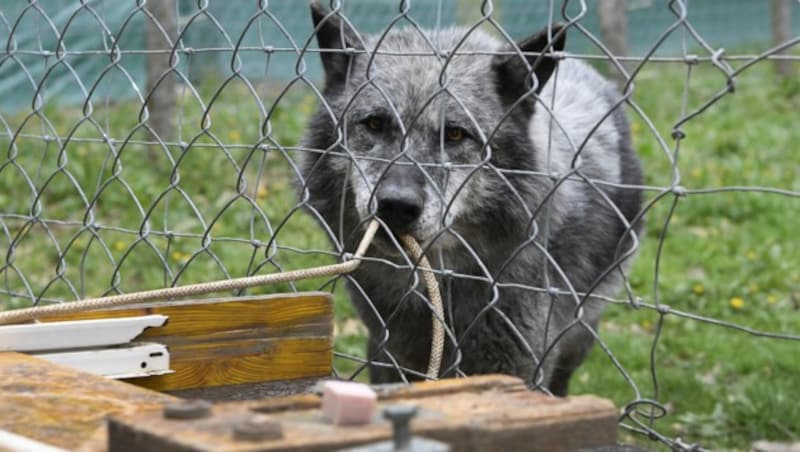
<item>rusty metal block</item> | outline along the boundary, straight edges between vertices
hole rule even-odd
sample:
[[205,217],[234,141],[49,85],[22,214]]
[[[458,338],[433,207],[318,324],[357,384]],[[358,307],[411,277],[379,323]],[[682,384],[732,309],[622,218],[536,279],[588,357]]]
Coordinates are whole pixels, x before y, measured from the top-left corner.
[[[413,434],[445,443],[458,451],[506,450],[554,451],[615,445],[617,428],[617,411],[610,401],[591,396],[578,396],[561,399],[526,390],[521,381],[512,377],[493,375],[418,384],[410,387],[383,390],[378,401],[382,409],[390,405],[404,404],[417,406],[418,414],[410,423]],[[331,425],[324,420],[319,409],[319,398],[313,394],[258,402],[236,402],[214,405],[210,417],[190,420],[165,419],[160,409],[113,417],[109,425],[109,450],[113,452],[138,450],[183,451],[318,451],[336,450],[384,441],[392,438],[391,423],[378,414],[370,425],[352,427]],[[270,435],[241,434],[244,425],[252,432],[255,416],[260,416],[256,424],[269,426]]]

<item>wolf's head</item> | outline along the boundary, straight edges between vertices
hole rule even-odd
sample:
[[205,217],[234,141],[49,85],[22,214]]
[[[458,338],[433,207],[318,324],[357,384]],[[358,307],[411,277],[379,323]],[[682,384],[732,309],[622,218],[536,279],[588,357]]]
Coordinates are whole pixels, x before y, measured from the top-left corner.
[[[432,246],[445,248],[454,244],[453,237],[479,225],[486,216],[496,216],[490,221],[502,221],[516,201],[524,204],[517,188],[493,168],[533,169],[532,149],[528,129],[538,93],[554,71],[557,61],[547,52],[563,50],[565,31],[556,26],[515,44],[503,43],[481,31],[456,28],[423,33],[415,29],[391,30],[380,36],[360,36],[337,12],[328,12],[314,2],[311,9],[326,79],[322,105],[313,120],[305,143],[309,147],[328,150],[326,174],[345,179],[345,197],[356,213],[360,221],[377,214],[395,233],[409,233],[422,241],[434,241]],[[503,213],[492,213],[499,197],[518,199],[506,202]]]

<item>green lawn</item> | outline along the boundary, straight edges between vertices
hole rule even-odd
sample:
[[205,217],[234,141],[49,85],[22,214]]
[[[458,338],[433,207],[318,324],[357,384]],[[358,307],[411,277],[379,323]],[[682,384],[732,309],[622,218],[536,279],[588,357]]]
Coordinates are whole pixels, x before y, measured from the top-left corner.
[[[286,146],[295,146],[315,98],[298,84],[276,105],[274,88],[256,94],[268,111],[272,106],[270,139],[260,139],[264,118],[258,102],[242,83],[227,83],[211,106],[210,127],[200,129],[203,106],[186,96],[182,102],[181,140],[193,146],[165,148],[139,143],[150,138],[137,127],[139,110],[134,103],[97,101],[91,121],[84,120],[80,109],[50,103],[41,116],[29,112],[3,113],[0,150],[0,302],[9,307],[26,306],[28,294],[56,300],[137,290],[318,265],[334,261],[329,253],[302,250],[331,250],[320,228],[303,211],[298,211]],[[800,438],[799,342],[758,337],[731,328],[669,314],[662,318],[654,309],[615,304],[609,308],[600,329],[602,340],[638,388],[638,394],[599,346],[573,378],[572,393],[592,393],[611,398],[622,407],[636,399],[656,399],[669,410],[653,427],[664,436],[717,449],[746,449],[756,439],[791,440]],[[681,197],[669,222],[655,282],[656,254],[674,195],[666,195],[649,211],[647,233],[630,278],[635,292],[647,306],[659,302],[675,310],[774,333],[800,334],[800,242],[795,229],[800,222],[800,198],[774,194],[736,191]],[[738,77],[736,91],[684,126],[678,162],[682,186],[689,190],[733,186],[769,187],[800,192],[800,153],[795,152],[800,135],[797,125],[800,84],[775,80],[768,64],[758,64]],[[672,128],[680,116],[686,66],[656,66],[646,69],[637,80],[634,99],[649,116],[673,153]],[[635,144],[644,161],[648,186],[667,187],[672,183],[671,163],[643,121],[632,113]],[[336,287],[337,351],[363,355],[363,333],[338,283]],[[693,68],[687,106],[690,112],[724,87],[725,79],[707,64]],[[224,82],[206,82],[200,94],[207,105]],[[41,135],[73,137],[60,154],[58,142],[43,142]],[[297,289],[318,289],[326,280],[297,282]],[[338,358],[339,370],[347,375],[356,365]],[[113,151],[101,139],[100,128],[115,140]],[[650,441],[621,431],[625,439],[649,445]],[[8,131],[21,133],[11,149]],[[287,285],[250,291],[286,291]],[[32,213],[35,196],[31,183],[40,195]],[[85,215],[90,202],[95,218]],[[659,194],[650,190],[648,200]]]
[[[603,394],[623,405],[637,398],[655,399],[668,408],[668,415],[654,424],[658,432],[708,447],[746,449],[755,439],[797,440],[800,435],[800,388],[796,383],[800,367],[800,342],[761,338],[728,328],[666,314],[655,349],[654,340],[661,316],[656,311],[619,305],[609,308],[601,327],[601,337],[641,391],[637,395],[598,346],[576,376],[573,391]],[[654,287],[657,249],[674,196],[670,194],[658,202],[648,215],[647,234],[630,279],[636,294],[653,305],[657,289],[660,302],[673,309],[769,332],[800,334],[800,277],[800,244],[795,227],[800,223],[800,198],[753,192],[726,192],[710,194],[693,194],[680,198],[669,222],[660,261],[658,280]],[[800,132],[796,125],[800,94],[796,83],[776,81],[767,64],[750,69],[737,79],[736,90],[686,125],[677,163],[683,185],[687,190],[733,186],[770,187],[800,192],[800,154],[794,152]],[[669,135],[680,114],[686,69],[647,71],[638,79],[635,100],[649,116],[674,152],[674,142]],[[634,141],[644,161],[648,185],[670,186],[671,164],[643,122],[634,121]],[[688,113],[700,106],[725,86],[723,77],[704,66],[692,73],[688,101]]]

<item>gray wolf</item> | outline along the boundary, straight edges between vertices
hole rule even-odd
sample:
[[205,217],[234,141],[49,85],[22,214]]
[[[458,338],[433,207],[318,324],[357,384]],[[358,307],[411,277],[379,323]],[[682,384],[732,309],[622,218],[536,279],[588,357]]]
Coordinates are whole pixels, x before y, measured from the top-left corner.
[[478,30],[455,28],[420,32],[410,27],[375,36],[362,36],[339,15],[312,3],[312,16],[326,79],[319,108],[310,121],[299,154],[300,201],[320,222],[341,251],[353,251],[370,219],[378,217],[383,226],[366,262],[347,279],[352,301],[369,332],[370,380],[379,384],[424,376],[430,352],[431,308],[406,256],[395,237],[409,233],[421,243],[437,271],[444,297],[448,337],[441,376],[498,373],[520,376],[531,386],[564,396],[573,370],[584,360],[594,341],[604,302],[584,294],[615,296],[622,285],[621,269],[631,261],[639,229],[641,166],[632,147],[620,93],[594,70],[580,61],[557,58],[565,43],[565,29],[555,25],[513,45]]

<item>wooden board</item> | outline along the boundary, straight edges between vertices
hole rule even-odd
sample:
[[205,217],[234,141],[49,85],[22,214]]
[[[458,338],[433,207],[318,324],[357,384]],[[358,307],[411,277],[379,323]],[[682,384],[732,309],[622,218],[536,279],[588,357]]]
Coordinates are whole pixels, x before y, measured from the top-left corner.
[[169,316],[166,326],[146,330],[137,340],[162,343],[170,348],[172,374],[133,379],[128,382],[161,391],[169,391],[327,376],[331,374],[332,358],[333,309],[332,297],[326,293],[308,293],[255,296],[226,299],[173,301],[140,304],[133,308],[127,307],[61,315],[44,319],[48,321],[112,318],[157,314]]
[[[532,451],[562,451],[615,445],[617,429],[617,411],[610,401],[591,396],[579,396],[562,399],[527,390],[520,380],[513,377],[493,375],[418,384],[410,387],[382,391],[378,400],[381,407],[399,403],[416,405],[421,412],[411,423],[413,434],[445,442],[455,451],[519,450]],[[391,439],[390,424],[378,414],[370,425],[358,426],[333,426],[322,419],[318,397],[311,394],[261,402],[237,402],[215,405],[212,417],[190,421],[165,420],[156,412],[117,416],[111,419],[109,429],[109,451],[156,450],[163,452],[258,450],[263,451],[329,451]],[[239,441],[231,433],[235,427],[257,414],[268,417],[281,424],[284,438],[268,441]]]
[[128,415],[141,410],[160,410],[163,403],[175,400],[173,397],[121,382],[78,371],[26,355],[10,352],[0,352],[0,430],[6,430],[48,444],[70,450],[75,450],[105,425],[105,418],[109,415]]

